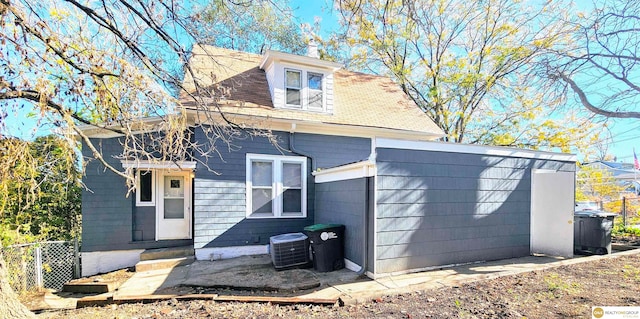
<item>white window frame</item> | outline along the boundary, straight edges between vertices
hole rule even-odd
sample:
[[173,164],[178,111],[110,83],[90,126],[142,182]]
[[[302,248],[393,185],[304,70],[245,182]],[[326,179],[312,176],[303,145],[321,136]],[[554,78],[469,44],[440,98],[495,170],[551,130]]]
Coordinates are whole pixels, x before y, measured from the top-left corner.
[[[136,169],[136,206],[155,206],[156,202],[157,187],[156,184],[156,178],[158,171],[154,169]],[[145,201],[141,201],[141,189],[140,184],[141,180],[140,175],[143,172],[151,172],[151,190],[152,192],[151,197],[151,201],[147,202]]]
[[[299,156],[286,156],[274,155],[254,154],[248,153],[246,156],[246,218],[251,219],[297,218],[307,218],[307,158]],[[252,192],[253,188],[252,181],[252,161],[272,162],[272,170],[272,215],[252,215]],[[301,214],[297,215],[283,214],[283,195],[285,188],[283,184],[283,164],[288,163],[301,164]]]
[[[285,97],[284,102],[287,107],[299,109],[304,108],[304,81],[304,72],[300,70],[288,68],[284,68],[284,88]],[[289,104],[287,101],[287,95],[288,89],[298,89],[300,96],[300,105],[294,104]],[[300,87],[289,86],[287,83],[287,72],[295,72],[299,74],[300,78]]]
[[[326,97],[327,99],[327,91],[326,86],[327,73],[317,70],[311,70],[297,69],[289,67],[283,67],[284,83],[284,99],[283,103],[286,108],[320,112],[326,112],[327,106]],[[310,107],[309,102],[310,95],[309,82],[309,73],[320,75],[322,76],[321,86],[322,96],[322,108]],[[288,71],[299,72],[301,79],[301,87],[299,88],[288,86],[286,76]],[[287,89],[289,88],[300,89],[300,105],[290,104],[287,103]]]
[[[325,93],[326,95],[325,86],[325,79],[326,77],[324,73],[319,72],[307,71],[309,72],[304,72],[306,76],[305,77],[305,81],[306,95],[304,101],[308,110],[323,111],[326,109],[325,104]],[[322,79],[320,83],[321,100],[321,104],[320,108],[310,106],[311,93],[311,89],[309,87],[309,78],[310,74],[317,75],[321,76]]]

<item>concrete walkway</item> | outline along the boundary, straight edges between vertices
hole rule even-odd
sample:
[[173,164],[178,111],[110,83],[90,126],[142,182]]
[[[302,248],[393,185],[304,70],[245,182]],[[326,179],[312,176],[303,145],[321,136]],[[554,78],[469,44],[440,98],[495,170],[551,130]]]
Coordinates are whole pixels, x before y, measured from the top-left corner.
[[[525,272],[545,269],[606,258],[616,258],[620,256],[640,254],[640,248],[601,256],[582,256],[569,259],[565,259],[542,256],[533,256],[489,262],[469,264],[455,267],[409,274],[386,275],[374,280],[360,277],[355,273],[345,269],[328,273],[319,273],[308,270],[292,270],[276,272],[270,264],[269,256],[243,257],[229,260],[213,261],[198,261],[190,265],[177,267],[171,270],[157,270],[137,273],[126,282],[113,294],[114,298],[122,299],[131,296],[176,294],[176,295],[193,293],[193,287],[256,289],[275,290],[289,292],[288,296],[293,296],[303,299],[339,299],[346,304],[361,303],[382,296],[449,286],[456,286],[470,282],[495,278]],[[293,272],[298,274],[290,277],[287,272]]]

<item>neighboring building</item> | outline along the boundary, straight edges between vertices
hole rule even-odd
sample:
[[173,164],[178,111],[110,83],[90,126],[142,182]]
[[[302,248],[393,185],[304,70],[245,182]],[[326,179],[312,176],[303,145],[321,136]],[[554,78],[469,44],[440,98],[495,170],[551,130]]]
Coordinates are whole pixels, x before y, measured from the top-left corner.
[[625,193],[632,193],[635,195],[640,195],[640,171],[636,170],[633,163],[628,163],[605,161],[595,161],[588,163],[584,163],[582,167],[589,167],[605,171],[614,179],[617,185],[625,187]]
[[[343,70],[341,65],[316,58],[271,51],[258,55],[205,46],[195,48],[190,63],[198,79],[212,78],[211,87],[226,87],[220,110],[236,123],[272,131],[278,144],[262,137],[248,137],[233,140],[234,150],[230,152],[221,141],[211,141],[206,138],[207,116],[199,116],[188,99],[183,102],[194,122],[193,139],[203,148],[216,146],[222,157],[204,157],[194,151],[194,161],[181,163],[121,162],[113,157],[122,151],[118,136],[110,136],[92,128],[85,131],[100,145],[110,165],[136,168],[139,182],[135,196],[128,198],[124,181],[95,161],[89,161],[83,181],[92,190],[83,192],[83,231],[82,258],[83,276],[135,264],[144,249],[193,245],[197,259],[205,260],[266,253],[269,238],[274,235],[301,231],[305,226],[317,223],[338,223],[346,225],[345,256],[347,267],[353,270],[364,268],[370,277],[392,272],[405,272],[452,264],[525,256],[533,252],[570,256],[573,251],[573,219],[575,167],[575,155],[435,142],[443,133],[389,78]],[[194,82],[189,74],[184,81],[187,88]],[[205,161],[215,172],[200,166]],[[83,148],[84,157],[91,157]]]

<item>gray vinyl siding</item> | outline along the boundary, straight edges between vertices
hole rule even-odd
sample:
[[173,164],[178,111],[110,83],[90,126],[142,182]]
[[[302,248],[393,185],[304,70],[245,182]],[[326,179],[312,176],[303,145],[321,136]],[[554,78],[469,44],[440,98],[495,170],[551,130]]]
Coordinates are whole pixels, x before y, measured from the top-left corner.
[[532,169],[539,168],[575,172],[575,163],[443,152],[388,149],[377,149],[377,217],[376,273],[382,273],[485,260],[495,260],[529,255],[531,173]]
[[368,189],[368,178],[355,179],[316,184],[316,215],[315,219],[316,223],[331,224],[340,224],[345,225],[345,246],[344,253],[346,258],[359,265],[362,265],[365,239],[364,219],[367,213],[368,205],[367,195]]
[[[214,155],[208,158],[195,154],[203,164],[198,164],[194,185],[194,248],[201,248],[268,244],[270,237],[279,234],[302,231],[305,226],[314,224],[315,191],[311,159],[307,163],[307,218],[251,219],[246,219],[246,153],[273,155],[302,156],[289,151],[290,134],[285,132],[272,132],[277,138],[277,148],[265,137],[250,137],[234,140],[232,151],[218,140],[213,146],[221,156]],[[294,147],[297,152],[314,158],[313,166],[321,167],[338,165],[358,161],[369,156],[371,143],[368,139],[306,134],[295,134]],[[213,148],[202,129],[198,128],[195,132],[196,141],[205,149]]]
[[156,206],[141,206],[139,207],[135,206],[135,193],[134,196],[131,196],[133,200],[133,216],[134,214],[133,231],[134,231],[133,238],[134,241],[151,241],[155,240],[155,232],[156,210]]
[[[124,179],[104,167],[100,162],[93,158],[92,152],[83,146],[82,151],[86,166],[83,182],[89,190],[82,189],[82,245],[81,250],[85,252],[154,248],[190,245],[192,240],[177,240],[155,241],[155,207],[135,207],[135,194],[130,194],[127,198],[127,187]],[[118,138],[110,138],[106,139],[91,139],[92,143],[101,151],[104,159],[114,168],[121,169],[123,164],[114,157],[122,153],[122,146]]]
[[310,134],[296,133],[294,136],[295,148],[298,152],[312,154],[315,160],[313,169],[318,168],[328,168],[361,161],[366,159],[370,156],[371,150],[371,143],[370,139],[352,137],[338,136],[333,136]]

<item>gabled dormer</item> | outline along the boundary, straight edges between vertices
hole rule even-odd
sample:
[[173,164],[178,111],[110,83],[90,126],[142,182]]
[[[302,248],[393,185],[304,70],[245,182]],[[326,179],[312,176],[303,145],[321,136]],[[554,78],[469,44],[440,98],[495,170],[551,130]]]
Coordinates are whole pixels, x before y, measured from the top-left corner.
[[314,44],[309,44],[307,56],[303,56],[269,50],[264,54],[259,67],[265,71],[274,107],[278,109],[289,109],[332,114],[334,109],[334,72],[343,66],[338,63],[318,59],[317,48]]

